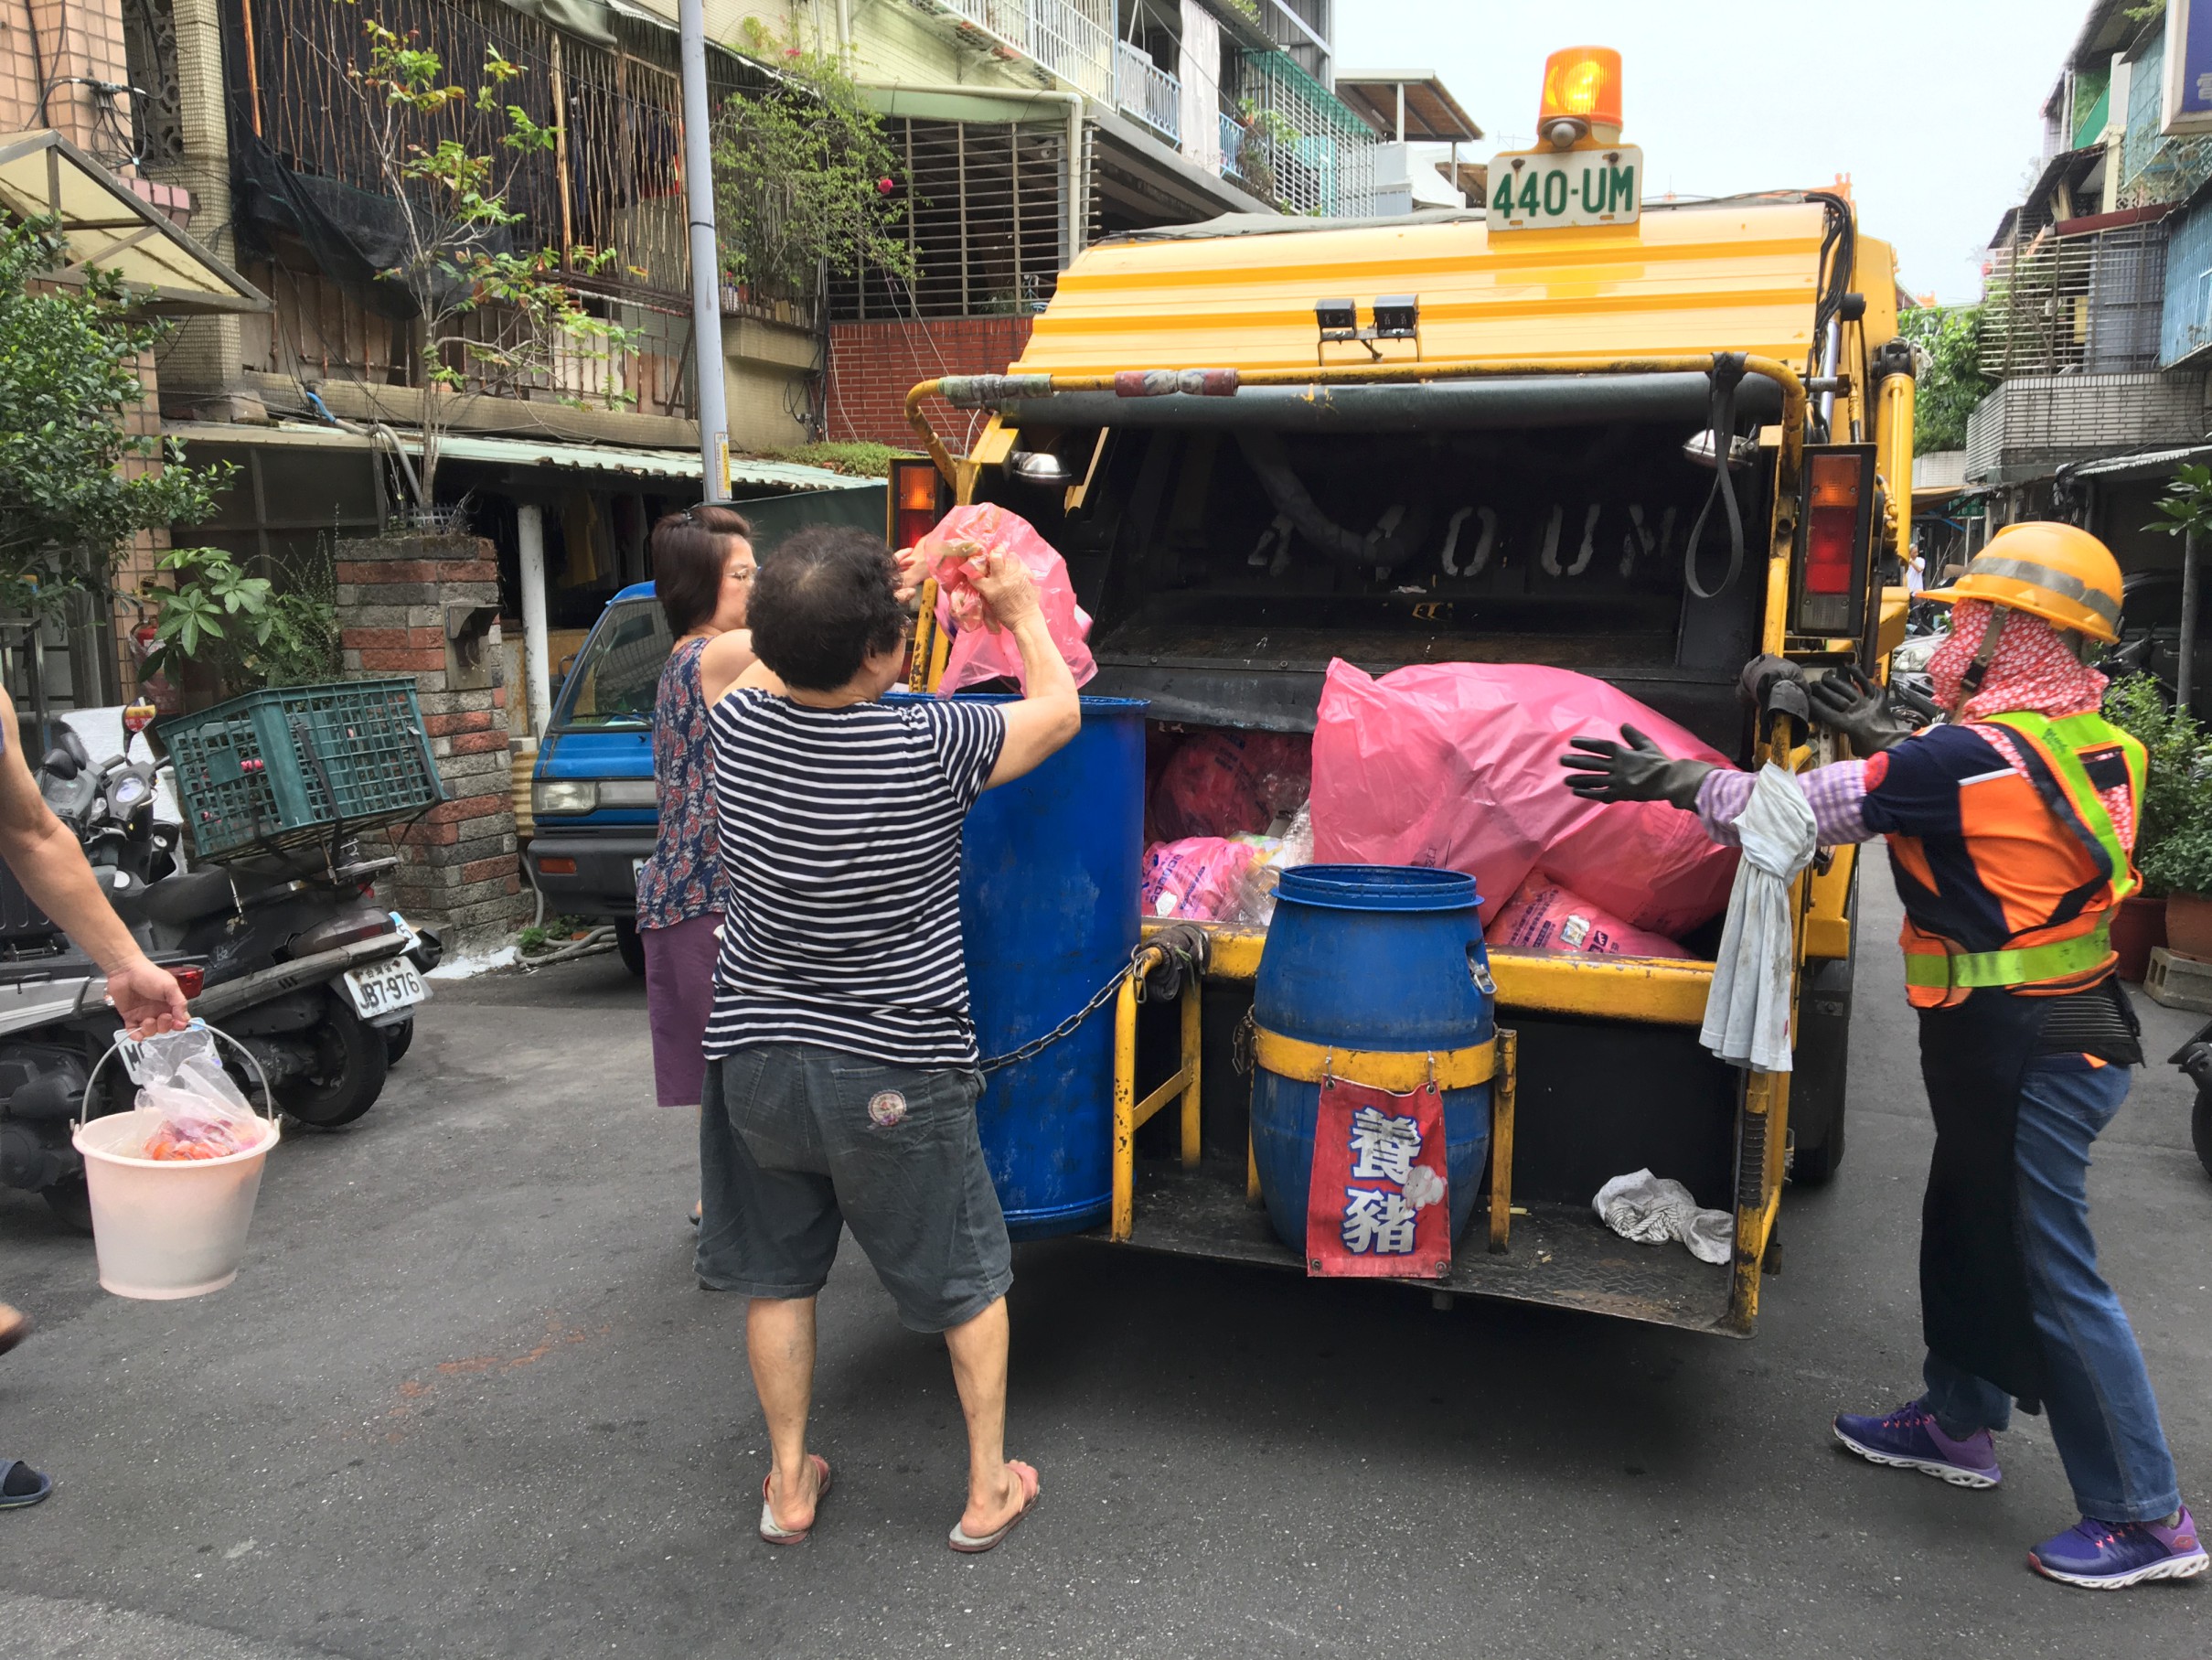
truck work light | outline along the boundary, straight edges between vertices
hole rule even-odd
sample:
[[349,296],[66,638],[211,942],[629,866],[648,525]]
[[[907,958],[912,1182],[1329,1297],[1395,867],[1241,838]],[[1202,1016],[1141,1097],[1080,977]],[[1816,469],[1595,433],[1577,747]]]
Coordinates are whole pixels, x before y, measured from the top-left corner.
[[1357,310],[1355,302],[1349,299],[1324,299],[1315,302],[1316,320],[1320,337],[1325,341],[1346,341],[1357,338]]
[[1373,305],[1374,337],[1381,339],[1403,339],[1416,337],[1418,333],[1418,295],[1378,296]]

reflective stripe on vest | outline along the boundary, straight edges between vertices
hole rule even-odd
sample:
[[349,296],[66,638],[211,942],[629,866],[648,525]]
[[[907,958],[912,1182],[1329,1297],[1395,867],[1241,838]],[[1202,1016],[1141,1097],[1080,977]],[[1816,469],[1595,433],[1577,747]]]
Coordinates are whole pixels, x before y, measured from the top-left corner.
[[2075,936],[2041,945],[1976,953],[1953,953],[1938,949],[1907,950],[1905,966],[1907,987],[1941,990],[2033,985],[2093,972],[2110,957],[2109,910],[2141,886],[2131,856],[2079,756],[2084,750],[2119,748],[2127,766],[2131,799],[2139,816],[2148,766],[2143,745],[2092,712],[2053,720],[2029,712],[2012,712],[1985,717],[2025,741],[2048,767],[2074,819],[2067,827],[2103,865],[2110,897]]
[[2100,967],[2111,954],[2108,925],[2101,916],[2092,932],[2045,945],[1979,953],[1950,954],[1940,951],[1907,951],[1904,974],[1908,987],[1942,990],[2033,985],[2089,972]]

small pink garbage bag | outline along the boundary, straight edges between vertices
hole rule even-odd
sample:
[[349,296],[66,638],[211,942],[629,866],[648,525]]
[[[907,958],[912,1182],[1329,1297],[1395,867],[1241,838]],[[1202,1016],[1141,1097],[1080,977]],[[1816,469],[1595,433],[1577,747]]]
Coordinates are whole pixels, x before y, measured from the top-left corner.
[[1145,915],[1201,921],[1231,920],[1244,897],[1246,875],[1256,862],[1265,861],[1266,851],[1249,842],[1228,838],[1195,837],[1151,844],[1144,852],[1139,888]]
[[1633,927],[1678,938],[1725,908],[1738,854],[1710,841],[1696,816],[1661,802],[1600,804],[1569,792],[1559,759],[1576,734],[1617,738],[1622,723],[1636,725],[1671,756],[1727,762],[1689,732],[1601,680],[1545,666],[1461,663],[1413,666],[1376,680],[1339,659],[1327,671],[1313,747],[1313,815],[1317,861],[1443,867],[1474,875],[1491,922],[1534,869]]
[[1485,930],[1487,943],[1492,948],[1685,959],[1692,955],[1674,941],[1651,931],[1636,928],[1539,873],[1529,876]]
[[971,578],[982,570],[980,555],[994,551],[1020,557],[1036,584],[1048,633],[1080,686],[1095,677],[1097,667],[1086,642],[1092,618],[1078,605],[1063,559],[1021,518],[993,503],[956,507],[917,543],[939,585],[937,617],[940,627],[956,630],[936,692],[941,696],[1000,677],[1010,677],[1026,688],[1018,648],[1011,635],[990,626]]

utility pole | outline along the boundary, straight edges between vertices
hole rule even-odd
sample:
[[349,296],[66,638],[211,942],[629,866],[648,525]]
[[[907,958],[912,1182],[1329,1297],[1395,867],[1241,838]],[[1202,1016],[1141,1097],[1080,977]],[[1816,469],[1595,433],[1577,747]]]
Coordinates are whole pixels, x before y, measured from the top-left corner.
[[679,13],[684,154],[683,167],[689,231],[693,310],[696,394],[702,466],[703,500],[715,503],[728,498],[728,439],[720,301],[721,282],[711,163],[711,112],[707,86],[703,0],[679,0]]
[[2190,712],[2195,682],[2195,656],[2197,639],[2197,619],[2201,591],[2198,533],[2192,530],[2185,534],[2183,573],[2176,677],[2176,709],[2184,713]]

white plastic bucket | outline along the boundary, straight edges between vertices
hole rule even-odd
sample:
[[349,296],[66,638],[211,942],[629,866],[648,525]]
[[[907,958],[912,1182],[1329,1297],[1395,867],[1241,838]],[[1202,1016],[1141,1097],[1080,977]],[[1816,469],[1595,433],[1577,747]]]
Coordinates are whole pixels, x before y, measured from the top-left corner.
[[[259,1120],[264,1132],[255,1147],[213,1160],[155,1161],[136,1155],[164,1119],[156,1108],[140,1108],[78,1123],[71,1141],[84,1160],[101,1286],[113,1294],[142,1300],[176,1300],[209,1293],[231,1284],[240,1267],[268,1152],[281,1138],[274,1118]],[[239,1049],[259,1075],[259,1064],[228,1034],[208,1027],[215,1036]],[[108,1058],[125,1046],[119,1043],[93,1069],[93,1079]]]
[[262,1140],[250,1151],[205,1161],[155,1161],[124,1153],[121,1149],[138,1150],[163,1120],[159,1110],[137,1108],[88,1121],[73,1131],[73,1143],[84,1158],[101,1285],[113,1294],[137,1299],[171,1300],[209,1293],[231,1284],[240,1268],[268,1151],[280,1138],[276,1124],[265,1121]]

